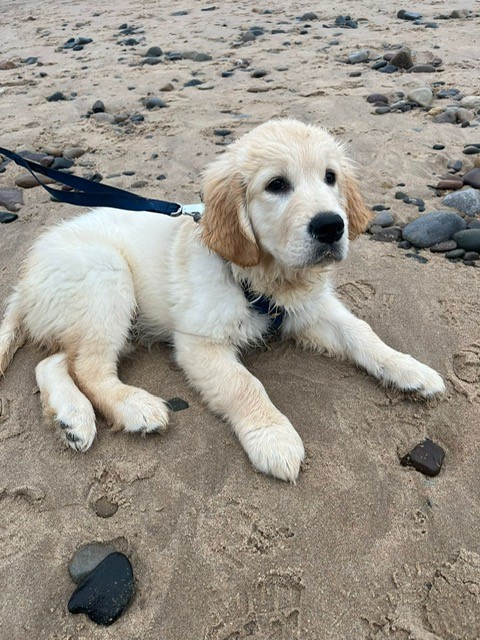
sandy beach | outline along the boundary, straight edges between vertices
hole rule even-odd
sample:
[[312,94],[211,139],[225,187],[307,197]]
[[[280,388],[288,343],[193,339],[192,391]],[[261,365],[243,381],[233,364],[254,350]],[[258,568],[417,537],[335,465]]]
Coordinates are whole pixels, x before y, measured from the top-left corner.
[[[120,365],[121,379],[165,398],[182,397],[190,408],[172,414],[167,434],[142,438],[112,432],[100,421],[98,439],[85,455],[64,447],[53,426],[43,421],[34,370],[42,353],[27,345],[18,352],[0,384],[0,640],[474,640],[480,638],[480,269],[426,250],[410,253],[365,234],[353,243],[349,258],[337,269],[336,284],[342,300],[392,347],[410,354],[440,372],[448,385],[445,397],[425,402],[385,388],[355,366],[299,350],[292,342],[274,342],[245,354],[245,364],[264,384],[272,400],[298,430],[309,454],[295,487],[255,472],[230,428],[212,414],[189,387],[166,345],[137,351]],[[223,2],[144,0],[97,3],[92,0],[0,0],[0,147],[48,154],[78,147],[72,170],[82,176],[101,175],[105,183],[151,197],[188,203],[200,201],[200,172],[230,142],[270,118],[292,117],[324,126],[344,142],[356,165],[367,205],[385,204],[400,227],[420,215],[418,207],[394,197],[399,189],[424,203],[425,211],[445,210],[440,193],[431,187],[447,174],[449,163],[462,160],[461,174],[475,167],[475,156],[462,153],[466,144],[480,144],[479,118],[475,112],[468,126],[438,122],[423,108],[379,114],[366,98],[373,92],[393,96],[416,88],[457,89],[466,96],[479,96],[480,2],[420,1],[408,6],[385,2],[312,4],[280,0],[273,4]],[[122,617],[110,627],[97,626],[84,615],[70,615],[66,606],[74,587],[67,565],[79,546],[93,541],[110,542],[132,560],[136,593]],[[80,213],[79,208],[54,202],[42,187],[25,188],[17,220],[0,226],[1,311],[31,242],[49,225]],[[446,451],[441,473],[433,479],[400,464],[400,458],[428,436]],[[433,71],[383,73],[372,68],[376,58],[407,45],[419,64],[441,58]],[[10,163],[0,175],[0,188],[15,188],[24,171]],[[396,17],[400,8],[422,13],[423,25]],[[359,28],[334,27],[336,16],[350,14]],[[348,65],[348,55],[368,48],[368,62]],[[157,63],[145,54],[153,46],[161,48]],[[91,40],[85,44],[64,48],[69,38]],[[165,106],[149,109],[148,98],[160,98]],[[91,115],[95,101],[101,100],[106,110]],[[105,515],[98,507],[101,498],[112,510]],[[446,106],[450,101],[434,98],[433,107]],[[442,19],[456,9],[460,18]],[[64,99],[47,100],[59,91]]]

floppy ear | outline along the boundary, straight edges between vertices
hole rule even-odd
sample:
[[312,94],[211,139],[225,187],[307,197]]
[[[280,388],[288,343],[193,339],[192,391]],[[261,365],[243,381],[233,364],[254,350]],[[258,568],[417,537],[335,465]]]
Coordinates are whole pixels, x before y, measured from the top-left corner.
[[344,184],[344,190],[346,201],[346,210],[349,222],[349,239],[353,241],[356,237],[364,232],[373,216],[372,212],[367,208],[361,195],[358,182],[352,173],[347,173]]
[[205,176],[204,193],[205,209],[200,222],[202,239],[207,247],[225,259],[242,267],[251,267],[257,265],[260,261],[260,251],[246,209],[246,190],[240,176],[231,172],[230,167],[222,166],[222,162],[216,162],[207,172]]

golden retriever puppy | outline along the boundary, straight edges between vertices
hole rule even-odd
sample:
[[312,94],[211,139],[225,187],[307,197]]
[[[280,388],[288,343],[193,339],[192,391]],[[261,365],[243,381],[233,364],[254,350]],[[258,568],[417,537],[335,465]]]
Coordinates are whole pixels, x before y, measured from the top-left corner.
[[165,401],[141,389],[123,384],[117,376],[117,363],[128,342],[133,321],[145,341],[165,340],[173,343],[177,362],[212,410],[230,423],[255,468],[284,480],[296,481],[304,454],[303,442],[287,417],[272,404],[262,384],[240,363],[239,352],[248,346],[262,341],[273,325],[282,337],[293,337],[303,346],[351,360],[387,385],[429,396],[445,391],[442,379],[433,369],[385,345],[368,324],[354,317],[334,295],[330,281],[331,266],[347,257],[349,240],[364,230],[371,215],[362,201],[351,167],[340,144],[321,128],[286,119],[262,124],[233,144],[207,168],[204,178],[205,213],[199,224],[187,217],[173,218],[148,212],[137,213],[101,208],[64,222],[40,236],[27,257],[20,282],[11,297],[0,332],[0,372],[4,371],[15,351],[27,338],[47,348],[50,354],[35,369],[45,414],[55,420],[69,445],[79,451],[87,451],[96,436],[95,408],[117,429],[143,433],[164,430],[169,417]]

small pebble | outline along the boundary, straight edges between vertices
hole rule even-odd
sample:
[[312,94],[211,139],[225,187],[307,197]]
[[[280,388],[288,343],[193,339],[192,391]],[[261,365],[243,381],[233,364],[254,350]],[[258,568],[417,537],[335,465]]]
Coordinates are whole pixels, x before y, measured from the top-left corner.
[[441,150],[445,149],[445,145],[441,144],[434,144],[432,148],[435,150]]
[[412,247],[411,243],[405,240],[403,240],[397,243],[397,247],[401,249],[408,250]]
[[13,213],[7,212],[0,212],[0,223],[5,224],[7,224],[14,221],[18,219],[18,215]]
[[116,551],[115,547],[110,544],[105,544],[98,542],[94,542],[83,545],[79,547],[70,561],[68,567],[69,573],[73,581],[77,584],[81,583],[107,556]]
[[55,93],[47,97],[46,100],[50,102],[65,101],[69,99],[61,92],[55,92]]
[[150,110],[158,108],[165,108],[167,105],[164,100],[158,97],[150,97],[145,100],[145,107]]
[[403,466],[411,466],[425,475],[432,477],[436,476],[440,472],[445,454],[444,450],[438,445],[428,438],[416,446],[413,450],[402,457],[400,461]]
[[480,259],[480,253],[476,251],[468,251],[463,255],[464,260],[472,262],[472,261],[476,261]]
[[446,240],[448,241],[441,242],[431,246],[430,251],[434,253],[443,253],[454,250],[458,247],[457,246],[456,242],[452,240]]
[[162,55],[162,50],[160,47],[156,46],[151,46],[147,51],[145,55],[145,57],[158,57]]
[[384,242],[396,242],[400,240],[402,236],[402,228],[393,226],[392,227],[382,228],[376,233],[372,237],[373,240]]
[[374,94],[370,94],[367,98],[367,102],[372,103],[383,103],[388,104],[389,100],[388,97],[382,94],[376,93],[372,93]]
[[381,227],[388,227],[392,225],[394,221],[392,214],[388,211],[382,209],[373,219],[372,224],[377,225]]
[[134,590],[134,583],[133,570],[130,562],[124,554],[115,552],[107,556],[83,581],[74,591],[68,603],[68,609],[70,613],[85,613],[96,624],[107,626],[119,618],[129,603]]
[[406,253],[405,256],[413,259],[422,264],[424,264],[428,263],[428,259],[415,253]]
[[456,259],[461,258],[465,255],[465,250],[460,248],[458,248],[447,252],[444,254],[446,259]]
[[256,69],[251,73],[251,77],[254,78],[261,78],[267,75],[269,73],[264,69]]
[[84,149],[80,147],[70,147],[65,149],[63,153],[63,157],[69,159],[75,159],[81,156],[85,153]]
[[105,107],[104,103],[100,100],[97,100],[93,105],[91,110],[94,114],[98,113],[102,113],[105,112]]
[[366,49],[365,50],[361,50],[357,52],[352,53],[348,55],[348,62],[351,64],[356,64],[360,63],[365,62],[369,59],[370,54],[370,50]]
[[386,65],[379,69],[380,72],[383,73],[390,74],[394,73],[398,71],[398,69],[395,65],[389,64]]
[[479,147],[471,145],[469,146],[468,146],[463,149],[463,153],[466,155],[475,155],[480,153],[480,147]]
[[189,408],[189,404],[184,400],[180,398],[176,397],[167,401],[167,405],[170,410],[174,412],[176,412],[184,410]]

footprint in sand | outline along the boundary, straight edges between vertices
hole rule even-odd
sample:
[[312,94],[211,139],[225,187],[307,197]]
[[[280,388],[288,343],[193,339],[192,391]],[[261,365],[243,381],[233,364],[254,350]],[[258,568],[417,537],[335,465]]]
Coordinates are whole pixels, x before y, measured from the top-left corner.
[[291,572],[272,572],[257,581],[251,590],[237,597],[225,607],[225,611],[217,617],[217,622],[207,629],[203,640],[299,640],[300,634],[301,595],[304,588],[300,577]]
[[372,297],[375,295],[376,291],[375,287],[367,281],[358,281],[354,282],[349,282],[337,287],[337,291],[341,298],[350,309],[358,314]]

